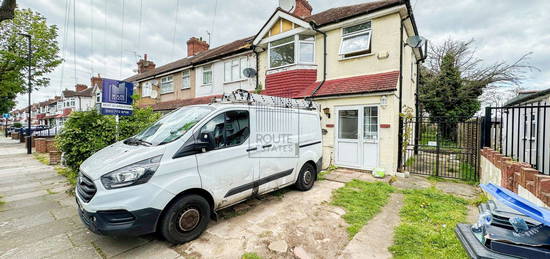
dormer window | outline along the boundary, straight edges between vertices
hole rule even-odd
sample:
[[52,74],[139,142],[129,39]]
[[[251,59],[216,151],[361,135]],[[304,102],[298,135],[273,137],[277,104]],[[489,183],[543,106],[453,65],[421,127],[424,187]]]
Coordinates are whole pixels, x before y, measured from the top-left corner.
[[342,33],[342,40],[340,48],[339,54],[345,58],[367,54],[371,52],[371,45],[370,47],[372,33],[371,26],[371,22],[367,22],[365,23],[359,24],[348,27],[343,28]]
[[314,43],[315,39],[314,36],[306,35],[296,35],[274,41],[269,43],[269,59],[270,68],[276,68],[296,64],[297,62],[301,64],[310,64],[314,63],[314,52],[315,48]]

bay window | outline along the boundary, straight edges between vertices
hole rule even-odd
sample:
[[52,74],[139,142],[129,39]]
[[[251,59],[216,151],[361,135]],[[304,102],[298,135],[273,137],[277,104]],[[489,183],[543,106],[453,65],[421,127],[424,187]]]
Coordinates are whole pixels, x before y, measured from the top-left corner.
[[188,70],[184,70],[182,73],[182,88],[180,89],[190,89],[191,85],[190,84],[190,71]]
[[310,64],[314,63],[314,48],[315,50],[314,36],[304,35],[296,35],[274,41],[269,43],[269,60],[270,68],[275,68],[298,63],[303,64]]
[[245,79],[245,77],[242,71],[246,68],[247,68],[247,59],[246,57],[242,57],[240,58],[239,58],[227,61],[224,64],[224,81],[225,83],[238,81],[244,79]]
[[207,65],[202,68],[202,85],[207,85],[212,84],[213,75],[212,72],[212,67],[211,65]]
[[173,77],[171,76],[168,76],[161,78],[161,85],[160,90],[161,94],[173,92]]
[[351,57],[370,53],[370,47],[372,33],[371,26],[371,22],[361,23],[363,24],[354,25],[349,27],[343,28],[342,33],[342,39],[339,54],[344,57]]

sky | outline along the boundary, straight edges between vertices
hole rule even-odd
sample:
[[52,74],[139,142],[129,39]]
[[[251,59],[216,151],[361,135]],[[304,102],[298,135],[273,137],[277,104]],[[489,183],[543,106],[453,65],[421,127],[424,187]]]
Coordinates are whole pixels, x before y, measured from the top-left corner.
[[[66,61],[50,74],[51,82],[49,86],[32,93],[33,102],[43,101],[60,94],[63,89],[73,89],[76,83],[90,84],[90,76],[100,74],[103,78],[123,79],[133,75],[138,59],[146,53],[149,59],[156,63],[157,67],[186,56],[186,41],[193,36],[210,39],[211,48],[256,34],[278,5],[278,0],[78,0],[17,0],[18,8],[30,8],[44,15],[50,25],[56,25],[59,29],[60,54]],[[550,15],[546,14],[550,7],[550,0],[519,1],[515,0],[411,0],[419,32],[434,45],[450,38],[465,41],[473,39],[479,57],[487,64],[504,61],[510,63],[527,53],[531,53],[528,62],[541,70],[529,71],[521,87],[527,89],[550,89],[550,29]],[[334,7],[363,3],[370,0],[309,0],[314,14]],[[23,108],[27,102],[27,95],[17,97],[17,108]]]

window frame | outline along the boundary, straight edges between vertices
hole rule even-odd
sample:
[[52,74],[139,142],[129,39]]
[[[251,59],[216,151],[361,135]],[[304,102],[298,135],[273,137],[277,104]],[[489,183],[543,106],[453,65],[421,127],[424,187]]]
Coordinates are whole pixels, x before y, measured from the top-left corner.
[[[172,75],[170,75],[168,76],[162,77],[160,81],[160,94],[164,94],[173,93],[174,91],[174,79]],[[165,88],[169,83],[170,87],[170,91],[166,91]]]
[[[227,60],[223,63],[224,65],[224,83],[232,83],[241,81],[246,80],[246,78],[243,73],[243,70],[248,67],[248,57],[244,56],[240,57],[239,57]],[[232,70],[236,67],[239,73],[239,74],[238,78],[233,78],[234,74],[232,74],[236,71]],[[243,68],[243,63],[247,67]]]
[[[207,65],[206,65],[201,68],[202,76],[202,80],[201,85],[203,86],[212,85],[213,83],[213,65],[211,64]],[[205,82],[205,75],[208,71],[210,74],[210,82]],[[206,69],[207,67],[208,69],[208,70]]]
[[[191,74],[189,69],[182,71],[182,83],[181,90],[184,90],[191,89]],[[188,85],[186,87],[185,84],[187,81]]]
[[[372,27],[372,21],[368,21],[364,22],[346,26],[341,28],[341,37],[339,50],[338,55],[343,58],[350,58],[358,56],[367,55],[372,53],[372,36],[373,32]],[[344,45],[344,41],[349,38],[352,38],[358,36],[363,35],[368,33],[368,48],[344,53],[342,49]],[[369,28],[356,31],[350,33],[346,33],[345,30],[352,27],[366,23],[370,24]]]
[[[295,34],[295,35],[290,36],[275,40],[268,43],[268,63],[269,69],[275,69],[289,66],[302,64],[309,65],[315,64],[315,60],[316,36],[314,35]],[[271,63],[271,50],[283,46],[289,45],[294,43],[294,62],[289,64],[280,65],[280,66],[273,67]],[[301,44],[309,44],[313,46],[312,60],[311,62],[307,61],[301,61]],[[275,46],[272,45],[272,42],[281,40],[290,38],[294,38],[292,41]],[[304,40],[300,39],[300,36],[312,37],[312,40]]]

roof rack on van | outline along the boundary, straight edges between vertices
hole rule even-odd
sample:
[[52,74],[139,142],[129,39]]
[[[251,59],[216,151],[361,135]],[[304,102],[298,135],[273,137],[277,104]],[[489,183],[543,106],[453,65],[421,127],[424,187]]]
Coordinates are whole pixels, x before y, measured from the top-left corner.
[[212,103],[242,103],[250,105],[267,106],[285,108],[303,109],[310,110],[318,110],[318,105],[310,100],[300,99],[296,99],[280,97],[263,95],[251,93],[247,91],[242,89],[238,89],[230,93],[224,93],[221,98],[212,99]]

